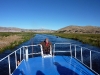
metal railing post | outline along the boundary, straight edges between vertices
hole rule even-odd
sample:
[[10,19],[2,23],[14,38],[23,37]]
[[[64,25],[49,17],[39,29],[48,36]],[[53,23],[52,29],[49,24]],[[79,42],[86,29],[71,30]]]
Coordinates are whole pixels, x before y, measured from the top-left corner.
[[52,48],[50,44],[50,53],[52,56]]
[[8,60],[9,70],[9,75],[11,75],[11,71],[10,64],[10,56],[8,56]]
[[17,59],[16,50],[15,52],[15,59],[16,69],[17,67]]
[[25,46],[25,58],[27,62],[28,60],[28,48],[29,47]]
[[71,57],[72,59],[72,54],[71,45],[70,43],[70,51]]
[[83,64],[83,57],[82,50],[82,46],[81,49],[81,60]]
[[92,69],[92,63],[91,54],[91,50],[90,52],[90,69]]
[[23,48],[23,59],[25,59],[24,49],[24,45]]
[[43,56],[43,49],[41,44],[40,43],[41,53],[42,58]]
[[55,43],[54,46],[53,55],[54,57],[55,51]]
[[20,62],[21,60],[21,47],[20,49]]
[[76,44],[75,46],[75,59],[76,57]]

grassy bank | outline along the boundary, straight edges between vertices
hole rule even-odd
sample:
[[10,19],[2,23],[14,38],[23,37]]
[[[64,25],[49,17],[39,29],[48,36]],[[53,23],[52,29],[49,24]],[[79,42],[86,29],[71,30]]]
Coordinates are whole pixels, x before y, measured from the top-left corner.
[[60,36],[60,37],[72,39],[80,41],[84,43],[89,44],[95,46],[100,47],[100,34],[79,34],[65,33],[55,33],[52,35]]
[[22,43],[28,40],[34,36],[34,33],[28,32],[0,32],[0,53],[1,53],[8,49],[12,49],[16,46],[17,46]]

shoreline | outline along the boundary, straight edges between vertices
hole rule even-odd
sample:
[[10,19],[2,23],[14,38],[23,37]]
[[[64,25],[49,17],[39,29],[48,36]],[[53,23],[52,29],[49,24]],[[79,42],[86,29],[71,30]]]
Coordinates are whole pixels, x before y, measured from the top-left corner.
[[34,34],[36,33],[26,32],[12,32],[14,33],[10,32],[2,32],[4,33],[0,32],[0,38],[1,36],[0,40],[1,44],[0,42],[1,45],[0,50],[0,54],[7,50],[7,49],[11,49],[12,51],[12,49],[26,41],[27,41],[33,37],[34,37]]
[[100,34],[85,34],[71,33],[54,33],[50,35],[60,36],[59,37],[71,39],[79,41],[83,43],[87,44],[98,47],[100,48]]

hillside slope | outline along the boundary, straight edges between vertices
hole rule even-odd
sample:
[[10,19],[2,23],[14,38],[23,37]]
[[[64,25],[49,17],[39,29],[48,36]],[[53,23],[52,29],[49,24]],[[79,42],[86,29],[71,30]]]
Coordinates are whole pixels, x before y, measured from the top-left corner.
[[69,26],[59,29],[57,32],[62,33],[100,33],[100,27],[90,26],[71,26],[73,25]]
[[24,29],[13,27],[0,27],[0,32],[31,32],[44,33],[50,33],[54,32],[54,30],[44,29]]

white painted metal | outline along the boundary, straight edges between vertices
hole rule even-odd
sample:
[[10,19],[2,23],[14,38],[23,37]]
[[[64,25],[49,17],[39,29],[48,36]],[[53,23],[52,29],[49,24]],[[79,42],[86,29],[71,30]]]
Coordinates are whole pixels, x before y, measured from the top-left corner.
[[91,50],[90,52],[90,69],[92,69],[92,63],[91,54]]
[[52,55],[52,48],[50,44],[50,55]]
[[54,57],[55,51],[55,45],[54,43],[53,55]]
[[16,69],[17,67],[17,59],[16,50],[15,52],[15,59]]
[[21,60],[21,47],[20,49],[20,62]]
[[28,60],[28,48],[29,47],[25,46],[25,58],[27,62]]
[[23,47],[23,59],[25,59],[25,58],[24,55],[25,57],[24,49],[24,45]]
[[10,64],[10,56],[8,54],[8,59],[9,71],[9,75],[11,75],[11,71]]
[[[41,55],[43,58],[47,57],[47,56],[43,54],[43,48],[41,44],[39,44],[41,49]],[[52,56],[52,48],[50,44],[50,55],[48,56]]]
[[[71,47],[71,43],[55,43],[54,46],[53,55],[53,57],[55,53],[58,52],[70,52],[71,58],[72,56],[72,52]],[[58,44],[63,44],[63,45],[65,44],[68,45],[66,44],[70,45],[70,50],[68,51],[55,51],[55,46]]]
[[[72,50],[71,46],[73,45],[75,49],[74,48],[75,52],[75,58],[83,64],[84,64],[83,61],[83,50],[85,49],[90,51],[90,66],[88,67],[89,66],[85,65],[89,68],[94,72],[99,75],[99,74],[92,69],[92,56],[91,52],[93,52],[100,53],[100,52],[92,50],[89,49],[84,47],[78,46],[74,44],[69,43],[56,43],[55,42],[54,47],[52,52],[52,48],[50,45],[50,54],[52,55],[53,52],[53,57],[55,53],[58,52],[70,52],[71,56],[72,57],[73,57],[72,54]],[[38,45],[33,45],[23,46],[20,48],[11,53],[5,57],[0,60],[0,62],[6,59],[7,57],[8,59],[9,71],[9,75],[11,75],[11,68],[10,59],[10,55],[14,54],[15,52],[15,57],[16,67],[17,69],[17,55],[16,54],[18,50],[20,53],[20,63],[21,61],[22,60],[26,58],[26,60],[28,60],[28,55],[35,54],[41,54],[42,57],[48,57],[44,55],[43,54],[43,49],[41,44],[36,44]],[[66,44],[67,45],[68,44],[70,47],[70,51],[55,51],[55,48],[56,44]],[[30,46],[40,46],[41,52],[36,53],[32,53],[28,54],[28,47],[32,47]],[[77,59],[76,54],[77,56],[77,53],[76,46],[81,48],[81,61]],[[23,59],[21,59],[21,54],[22,50],[21,52],[22,49],[23,47]],[[25,49],[24,51],[25,47],[27,47],[26,51]],[[26,54],[26,57],[25,56]]]
[[42,58],[43,56],[43,49],[41,44],[40,43],[41,53]]
[[71,43],[70,45],[70,51],[71,57],[72,59],[72,54]]
[[[84,65],[88,68],[90,68],[90,67],[83,63],[78,59],[74,57],[75,59]],[[100,74],[99,74],[92,69],[91,69],[95,74],[100,75]]]
[[[72,49],[71,51],[71,45],[74,45],[75,51],[75,57],[73,58],[75,58],[83,64],[89,68],[95,73],[98,75],[100,75],[92,69],[92,59],[91,55],[92,57],[91,52],[93,52],[100,53],[100,52],[92,50],[89,49],[84,47],[79,46],[77,46],[81,48],[81,61],[77,59],[76,54],[77,51],[76,48],[77,45],[68,43],[55,43],[54,45],[54,49],[53,53],[57,52],[61,52],[60,51],[56,51],[55,50],[55,45],[58,44],[70,44],[70,51],[69,51],[72,57],[72,51],[71,53]],[[89,67],[83,63],[83,52],[82,54],[83,49],[82,48],[86,49],[90,51],[90,67]],[[62,52],[63,52],[62,50],[61,53]]]
[[81,61],[83,64],[83,57],[82,50],[82,46],[81,48]]
[[39,53],[31,53],[27,55],[30,55],[37,54],[41,54],[41,52],[37,52]]
[[76,57],[76,44],[75,46],[75,59]]

